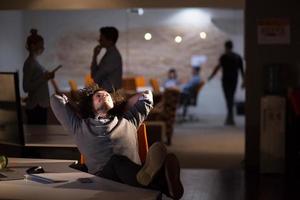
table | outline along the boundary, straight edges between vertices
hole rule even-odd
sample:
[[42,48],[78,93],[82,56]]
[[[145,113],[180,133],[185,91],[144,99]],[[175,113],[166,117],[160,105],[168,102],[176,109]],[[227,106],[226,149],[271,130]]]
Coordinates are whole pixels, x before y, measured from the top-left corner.
[[[41,166],[45,169],[45,173],[38,175],[49,178],[53,180],[58,181],[58,183],[45,184],[34,181],[22,179],[23,180],[0,181],[0,199],[12,199],[17,200],[24,199],[37,200],[41,199],[45,200],[56,199],[82,200],[87,199],[91,200],[96,199],[139,199],[156,199],[161,194],[156,191],[133,187],[105,179],[86,173],[78,171],[68,167],[73,161],[69,160],[33,159],[15,158],[9,158],[9,169],[15,170],[21,173],[25,173],[26,169],[31,166]],[[93,183],[82,183],[76,179],[79,178],[89,178]]]

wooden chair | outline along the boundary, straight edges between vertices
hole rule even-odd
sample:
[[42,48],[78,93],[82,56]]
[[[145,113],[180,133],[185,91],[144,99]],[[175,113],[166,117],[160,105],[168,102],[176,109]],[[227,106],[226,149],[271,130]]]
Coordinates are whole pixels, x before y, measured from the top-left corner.
[[[148,146],[147,134],[146,130],[146,126],[143,122],[138,129],[137,131],[138,141],[138,147],[140,159],[142,163],[146,163],[145,162],[149,147]],[[85,160],[83,155],[81,153],[80,157],[80,161],[79,164],[82,165],[86,164],[85,163]]]
[[134,79],[135,79],[135,83],[137,87],[145,87],[146,85],[145,77],[143,76],[135,76]]
[[[185,117],[187,113],[189,105],[190,106],[197,106],[197,102],[198,96],[200,92],[205,84],[205,82],[203,81],[201,82],[200,82],[198,86],[192,91],[191,92],[190,97],[186,99],[185,100],[183,104],[183,111],[182,116]],[[192,116],[191,117],[192,119]]]
[[84,78],[84,83],[86,88],[87,87],[92,86],[94,84],[94,80],[92,79],[91,74],[87,74]]
[[152,109],[147,118],[147,121],[161,121],[165,122],[167,142],[168,145],[172,144],[171,143],[173,132],[176,115],[176,111],[180,98],[180,92],[178,89],[172,88],[167,88],[169,89],[165,89],[162,95],[162,101],[160,102]]
[[160,93],[160,87],[159,83],[157,79],[152,78],[152,79],[149,80],[149,81],[154,93]]
[[149,150],[147,137],[146,126],[143,122],[138,129],[137,131],[138,141],[139,154],[141,162],[144,163],[145,163],[146,158],[148,151]]
[[69,80],[68,83],[70,87],[71,92],[75,92],[78,91],[78,86],[75,80]]
[[123,78],[122,83],[122,88],[127,91],[131,91],[136,92],[137,88],[137,86],[136,81],[134,77],[125,77],[127,78]]

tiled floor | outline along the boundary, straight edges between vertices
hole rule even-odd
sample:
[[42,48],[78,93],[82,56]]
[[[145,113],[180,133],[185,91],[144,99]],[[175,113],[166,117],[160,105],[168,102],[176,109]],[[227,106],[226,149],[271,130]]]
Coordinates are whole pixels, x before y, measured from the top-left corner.
[[182,181],[184,185],[185,191],[183,198],[185,200],[300,200],[300,179],[296,177],[288,178],[278,174],[270,174],[266,175],[256,174],[245,174],[243,168],[244,150],[245,146],[244,121],[243,117],[236,117],[236,126],[230,127],[223,125],[224,119],[222,116],[204,116],[198,115],[198,120],[181,123],[177,123],[174,131],[173,144],[168,149],[176,154],[180,161],[182,168]]
[[[287,180],[284,176],[277,174],[270,175],[248,174],[247,176],[243,170],[227,170],[205,169],[182,169],[182,182],[184,186],[185,192],[182,199],[185,200],[300,200],[300,193],[299,189],[300,183],[299,179]],[[168,199],[170,198],[163,197],[163,199]]]
[[182,180],[185,190],[183,199],[188,200],[240,200],[245,199],[245,184],[244,173],[242,169],[242,162],[244,155],[244,117],[236,117],[236,126],[233,127],[223,126],[223,116],[197,116],[198,119],[194,121],[188,121],[176,124],[173,138],[172,145],[168,147],[168,150],[175,153],[178,157],[180,161],[182,169]]
[[201,168],[208,169],[206,168],[229,169],[240,169],[244,156],[244,146],[245,142],[244,129],[244,117],[236,117],[236,126],[223,126],[223,116],[200,116],[198,120],[191,122],[177,123],[175,127],[172,143],[172,145],[168,147],[169,151],[174,152],[178,157],[183,168]]
[[244,185],[243,172],[240,170],[216,170],[184,169],[182,172],[182,180],[184,185],[185,191],[184,195],[182,199],[187,200],[240,200],[244,199]]

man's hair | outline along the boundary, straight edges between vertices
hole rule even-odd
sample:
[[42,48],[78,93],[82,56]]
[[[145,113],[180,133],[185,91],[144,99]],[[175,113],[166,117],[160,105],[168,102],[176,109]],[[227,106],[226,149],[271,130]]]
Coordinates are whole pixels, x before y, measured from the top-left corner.
[[177,73],[175,68],[170,68],[172,69],[169,69],[168,73],[171,74],[169,73],[174,73],[176,79],[177,77]]
[[100,33],[105,36],[105,38],[109,40],[110,41],[111,41],[115,44],[117,42],[119,35],[118,30],[114,27],[103,27],[101,28],[100,29]]
[[202,67],[193,67],[193,71],[198,74],[200,72],[201,68]]
[[169,69],[169,73],[176,73],[176,70],[174,68],[170,68],[172,69]]
[[[80,90],[77,92],[73,99],[71,99],[72,103],[71,104],[73,108],[78,114],[81,118],[85,119],[90,118],[95,118],[95,112],[93,106],[93,96],[96,92],[100,91],[104,91],[106,90],[100,87],[96,84],[90,86]],[[110,94],[114,103],[114,107],[110,110],[108,112],[109,115],[112,115],[117,116],[123,114],[123,110],[125,109],[126,102],[123,94],[119,91],[114,91],[116,92],[110,93]]]
[[233,42],[230,40],[229,40],[225,42],[225,48],[231,50],[233,49]]

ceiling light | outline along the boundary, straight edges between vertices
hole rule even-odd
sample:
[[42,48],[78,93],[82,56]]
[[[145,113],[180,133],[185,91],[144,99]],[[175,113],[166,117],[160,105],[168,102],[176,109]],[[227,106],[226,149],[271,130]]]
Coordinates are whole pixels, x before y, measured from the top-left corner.
[[182,37],[180,36],[176,36],[174,40],[177,44],[178,43],[182,42]]
[[200,35],[201,40],[202,39],[206,39],[207,35],[206,32],[201,32]]
[[152,38],[152,37],[151,33],[146,33],[144,36],[145,40],[151,40]]

